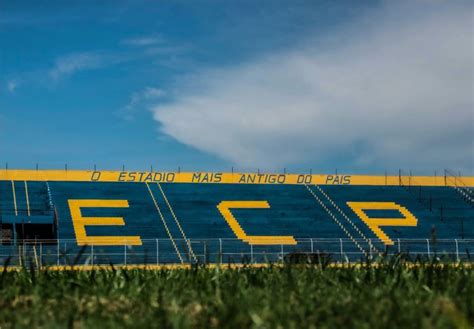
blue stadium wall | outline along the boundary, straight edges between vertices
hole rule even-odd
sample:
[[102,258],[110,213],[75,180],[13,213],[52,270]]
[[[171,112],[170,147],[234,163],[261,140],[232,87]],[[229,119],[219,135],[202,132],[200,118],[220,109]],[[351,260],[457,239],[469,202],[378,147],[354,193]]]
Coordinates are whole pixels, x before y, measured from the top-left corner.
[[97,172],[87,173],[91,179],[79,179],[71,173],[67,176],[17,172],[0,180],[0,203],[1,259],[17,264],[24,257],[32,257],[43,264],[60,265],[83,264],[173,264],[202,262],[255,262],[278,261],[288,256],[302,253],[330,257],[335,260],[355,260],[384,253],[408,252],[415,255],[427,256],[448,254],[467,259],[474,250],[474,206],[471,178],[428,178],[366,176],[362,178],[330,175],[313,179],[294,177],[294,183],[280,175],[251,182],[238,178],[225,182],[202,181],[203,177],[176,182],[168,182],[164,174],[160,180],[130,181],[130,173],[116,173],[116,179],[101,180]]

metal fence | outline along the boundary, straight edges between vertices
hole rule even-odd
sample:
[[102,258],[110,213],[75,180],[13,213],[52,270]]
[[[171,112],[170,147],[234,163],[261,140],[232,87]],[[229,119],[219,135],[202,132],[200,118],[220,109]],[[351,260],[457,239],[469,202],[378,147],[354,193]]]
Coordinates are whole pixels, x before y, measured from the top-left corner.
[[401,254],[405,254],[412,258],[430,259],[437,257],[455,261],[472,261],[471,255],[474,251],[474,239],[402,239],[394,240],[394,245],[385,245],[379,240],[357,240],[358,244],[367,248],[360,248],[350,239],[334,239],[308,238],[306,239],[297,239],[297,245],[251,245],[238,239],[192,239],[188,240],[152,239],[143,240],[140,246],[130,245],[125,242],[120,246],[89,245],[78,246],[76,240],[59,240],[23,241],[17,244],[6,244],[0,240],[0,263],[5,266],[32,266],[39,267],[44,266],[99,265],[130,265],[134,264],[147,265],[207,263],[275,263],[294,260],[303,256],[313,259],[323,259],[336,262],[351,262],[383,256],[388,257]]

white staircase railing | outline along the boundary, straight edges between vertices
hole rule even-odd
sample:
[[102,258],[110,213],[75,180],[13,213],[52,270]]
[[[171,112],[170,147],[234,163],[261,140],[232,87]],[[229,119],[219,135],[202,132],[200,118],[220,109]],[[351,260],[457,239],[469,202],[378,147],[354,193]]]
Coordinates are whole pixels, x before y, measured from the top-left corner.
[[474,191],[469,188],[465,183],[460,176],[451,170],[446,169],[445,172],[445,178],[446,184],[450,186],[456,190],[464,200],[473,206],[474,206]]

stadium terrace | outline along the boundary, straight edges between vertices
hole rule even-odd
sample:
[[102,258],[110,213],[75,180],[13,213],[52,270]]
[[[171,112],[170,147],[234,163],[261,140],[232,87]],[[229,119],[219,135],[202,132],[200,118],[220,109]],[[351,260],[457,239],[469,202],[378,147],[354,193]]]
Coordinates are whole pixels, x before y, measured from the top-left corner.
[[441,176],[409,176],[401,174],[390,176],[240,173],[87,171],[45,170],[5,170],[0,171],[0,229],[1,235],[0,256],[4,264],[46,266],[84,265],[151,265],[207,263],[255,263],[278,262],[301,255],[319,258],[323,257],[336,261],[356,261],[363,258],[408,253],[421,257],[446,256],[456,260],[469,259],[474,249],[474,177],[462,177],[447,171]]

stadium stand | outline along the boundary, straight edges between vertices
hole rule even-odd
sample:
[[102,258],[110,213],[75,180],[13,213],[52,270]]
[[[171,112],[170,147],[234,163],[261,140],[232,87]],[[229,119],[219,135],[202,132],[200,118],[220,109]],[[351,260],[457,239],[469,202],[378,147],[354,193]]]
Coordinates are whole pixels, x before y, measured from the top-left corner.
[[471,197],[474,178],[449,175],[442,177],[301,175],[214,173],[66,172],[50,171],[5,171],[0,174],[0,256],[3,262],[15,265],[30,264],[36,265],[159,264],[274,262],[302,254],[330,258],[337,261],[356,261],[366,257],[404,252],[420,257],[448,255],[454,259],[470,259],[474,246],[474,203]]

